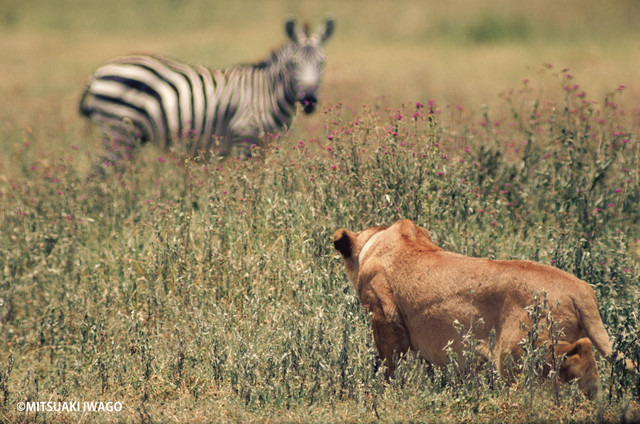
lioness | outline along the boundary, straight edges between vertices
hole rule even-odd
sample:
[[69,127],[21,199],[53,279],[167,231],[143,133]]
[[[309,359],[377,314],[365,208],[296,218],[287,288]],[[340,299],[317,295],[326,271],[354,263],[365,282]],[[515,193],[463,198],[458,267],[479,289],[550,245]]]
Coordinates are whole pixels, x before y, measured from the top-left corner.
[[[428,232],[408,220],[401,220],[390,226],[371,227],[357,233],[344,229],[334,232],[333,243],[345,261],[346,274],[355,287],[361,301],[371,313],[375,341],[381,358],[387,364],[387,377],[394,371],[393,353],[403,353],[410,349],[432,364],[446,365],[444,346],[454,340],[453,348],[462,359],[460,337],[453,324],[456,320],[468,328],[471,319],[478,323],[481,317],[484,325],[474,325],[474,335],[480,342],[477,351],[487,353],[487,359],[493,357],[498,370],[502,372],[506,357],[511,354],[516,360],[522,352],[518,345],[532,325],[525,307],[533,304],[535,294],[546,292],[553,318],[562,328],[561,342],[553,348],[558,355],[567,355],[558,373],[563,381],[577,378],[580,387],[587,396],[594,397],[598,391],[597,369],[591,346],[592,342],[602,355],[611,358],[612,344],[601,320],[594,291],[586,282],[551,266],[521,260],[503,261],[469,257],[444,250],[433,243]],[[488,342],[491,329],[495,329],[495,346],[491,356]]]

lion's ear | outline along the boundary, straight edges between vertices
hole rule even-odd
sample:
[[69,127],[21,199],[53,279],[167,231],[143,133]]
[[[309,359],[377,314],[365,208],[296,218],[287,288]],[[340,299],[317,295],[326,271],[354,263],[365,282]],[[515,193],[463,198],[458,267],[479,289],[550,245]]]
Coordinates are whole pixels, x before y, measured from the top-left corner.
[[334,247],[336,248],[345,259],[351,258],[353,254],[353,243],[352,239],[355,235],[348,230],[344,229],[340,229],[335,232],[333,238]]

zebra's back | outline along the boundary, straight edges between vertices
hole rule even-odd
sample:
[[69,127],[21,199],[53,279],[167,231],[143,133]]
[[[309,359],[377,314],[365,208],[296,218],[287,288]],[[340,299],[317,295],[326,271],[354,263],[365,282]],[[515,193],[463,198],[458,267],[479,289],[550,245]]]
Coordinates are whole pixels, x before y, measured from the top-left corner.
[[97,70],[88,84],[80,104],[80,113],[110,127],[119,126],[122,119],[129,120],[133,123],[141,141],[156,140],[165,148],[181,139],[210,137],[213,131],[213,121],[207,117],[213,116],[216,100],[221,95],[215,90],[221,78],[214,78],[210,70],[200,66],[192,66],[168,59],[154,56],[129,56],[119,58],[105,65]]

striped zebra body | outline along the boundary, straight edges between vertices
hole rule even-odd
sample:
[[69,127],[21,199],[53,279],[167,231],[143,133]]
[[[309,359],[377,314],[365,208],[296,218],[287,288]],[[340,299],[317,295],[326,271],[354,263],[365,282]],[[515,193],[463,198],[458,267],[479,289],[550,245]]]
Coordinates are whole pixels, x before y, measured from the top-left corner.
[[333,31],[333,21],[327,20],[324,31],[319,35],[307,36],[290,19],[286,26],[290,41],[272,54],[267,61],[254,65],[237,66],[224,69],[210,69],[197,65],[190,65],[157,56],[130,56],[119,58],[98,69],[89,82],[80,103],[80,112],[100,124],[104,134],[104,148],[96,171],[103,173],[106,164],[119,164],[124,156],[130,156],[141,142],[155,141],[164,149],[180,144],[193,156],[200,150],[217,150],[224,155],[228,154],[236,143],[260,144],[264,135],[274,135],[289,127],[296,112],[296,103],[301,102],[306,113],[312,112],[317,101],[316,94],[321,81],[324,58],[322,45]]

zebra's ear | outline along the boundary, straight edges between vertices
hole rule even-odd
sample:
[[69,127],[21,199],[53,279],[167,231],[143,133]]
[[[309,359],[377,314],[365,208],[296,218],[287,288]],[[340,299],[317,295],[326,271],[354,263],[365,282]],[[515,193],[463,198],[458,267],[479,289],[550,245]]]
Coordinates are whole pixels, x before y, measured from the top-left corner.
[[333,34],[335,25],[333,17],[329,16],[326,20],[324,27],[320,32],[320,39],[322,43],[325,43],[332,35]]
[[296,42],[298,41],[298,39],[296,31],[296,25],[295,20],[293,17],[289,17],[286,22],[285,25],[285,29],[288,36],[291,41]]
[[291,41],[295,43],[299,43],[306,39],[307,37],[302,29],[296,24],[295,19],[292,17],[287,20],[285,26],[286,32]]

